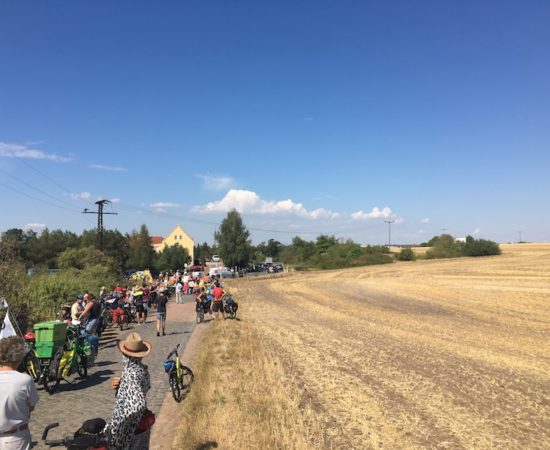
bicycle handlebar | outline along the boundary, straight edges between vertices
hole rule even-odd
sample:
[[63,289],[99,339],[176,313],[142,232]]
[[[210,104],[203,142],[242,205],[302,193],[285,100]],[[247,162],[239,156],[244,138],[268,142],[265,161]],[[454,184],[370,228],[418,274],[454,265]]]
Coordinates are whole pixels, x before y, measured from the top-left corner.
[[53,440],[47,440],[46,439],[45,444],[50,447],[61,446],[65,446],[66,442],[66,440],[64,439],[57,439]]
[[168,355],[166,359],[170,359],[172,356],[172,355],[176,354],[177,357],[177,351],[180,345],[181,344],[177,344],[175,348],[174,347]]

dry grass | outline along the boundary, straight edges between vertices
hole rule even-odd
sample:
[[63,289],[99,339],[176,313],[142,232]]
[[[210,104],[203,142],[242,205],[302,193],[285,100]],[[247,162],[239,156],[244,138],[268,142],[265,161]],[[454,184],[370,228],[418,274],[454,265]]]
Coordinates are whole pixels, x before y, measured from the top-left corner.
[[196,378],[191,394],[182,407],[182,417],[173,448],[184,449],[208,449],[212,448],[233,449],[289,449],[306,450],[313,445],[319,447],[320,431],[317,426],[315,415],[298,385],[300,381],[292,372],[286,369],[271,342],[263,340],[250,323],[228,320],[223,322],[211,323],[208,337],[204,344],[195,370]]
[[201,442],[216,441],[220,448],[385,448],[469,448],[544,449],[550,447],[550,245],[503,245],[503,256],[414,262],[345,270],[292,275],[273,279],[239,279],[232,288],[240,303],[241,322],[215,323],[199,368],[197,384],[189,403],[184,405],[185,417],[176,447],[198,449]]

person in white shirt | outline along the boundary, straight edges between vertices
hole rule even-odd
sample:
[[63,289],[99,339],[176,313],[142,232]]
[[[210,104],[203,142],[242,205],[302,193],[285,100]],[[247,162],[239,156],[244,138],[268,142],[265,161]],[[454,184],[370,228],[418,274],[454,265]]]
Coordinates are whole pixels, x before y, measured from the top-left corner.
[[32,441],[29,426],[30,415],[38,401],[38,395],[33,381],[29,375],[16,371],[23,359],[26,351],[23,339],[17,336],[11,336],[0,340],[0,450],[26,450],[31,448]]
[[183,303],[183,297],[182,290],[183,286],[179,280],[175,286],[176,302],[176,304]]

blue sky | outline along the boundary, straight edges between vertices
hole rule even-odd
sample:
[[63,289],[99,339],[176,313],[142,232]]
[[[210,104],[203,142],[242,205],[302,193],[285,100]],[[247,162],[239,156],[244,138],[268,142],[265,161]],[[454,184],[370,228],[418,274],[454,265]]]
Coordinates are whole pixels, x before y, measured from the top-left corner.
[[519,240],[542,241],[550,240],[548,197],[550,190],[550,4],[545,1],[405,1],[383,2],[349,1],[196,1],[175,2],[118,1],[114,2],[3,2],[0,6],[0,162],[0,230],[16,227],[68,229],[78,232],[95,225],[95,218],[80,213],[99,198],[112,199],[117,216],[105,216],[105,226],[127,232],[145,223],[154,235],[165,235],[179,222],[196,241],[213,243],[213,232],[231,207],[240,211],[254,243],[273,238],[286,242],[296,235],[313,240],[320,232],[371,244],[387,244],[388,230],[385,220],[392,220],[392,243],[420,243],[445,230],[456,236],[472,235],[502,242]]

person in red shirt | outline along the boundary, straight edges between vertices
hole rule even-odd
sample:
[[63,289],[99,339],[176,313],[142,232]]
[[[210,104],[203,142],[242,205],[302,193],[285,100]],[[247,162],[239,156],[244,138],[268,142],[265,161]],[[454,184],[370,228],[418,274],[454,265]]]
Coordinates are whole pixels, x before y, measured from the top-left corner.
[[225,294],[224,289],[220,286],[219,281],[216,281],[212,290],[212,295],[214,298],[212,309],[215,314],[215,319],[217,320],[219,316],[219,312],[221,312],[224,320],[225,318],[225,314],[223,306],[223,298]]

